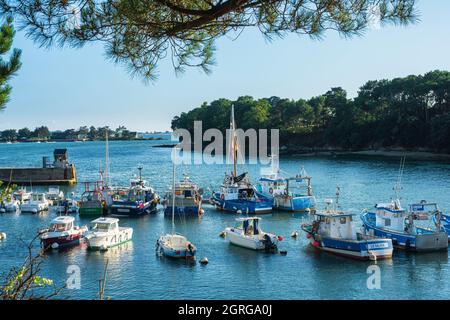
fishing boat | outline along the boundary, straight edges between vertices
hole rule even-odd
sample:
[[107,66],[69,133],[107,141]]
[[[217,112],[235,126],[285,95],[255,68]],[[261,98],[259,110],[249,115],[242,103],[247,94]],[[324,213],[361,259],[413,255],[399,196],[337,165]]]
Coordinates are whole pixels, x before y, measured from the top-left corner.
[[[301,173],[287,178],[282,176],[272,157],[272,165],[269,172],[263,174],[256,186],[256,190],[265,197],[273,200],[273,208],[279,210],[284,210],[294,212],[307,212],[315,210],[316,200],[312,193],[311,178],[302,166]],[[306,191],[305,193],[292,192],[292,190],[296,184],[301,184],[304,183]]]
[[418,204],[411,204],[408,211],[401,206],[400,199],[401,182],[403,174],[405,162],[404,156],[400,162],[400,166],[396,184],[393,189],[395,190],[395,198],[389,202],[376,204],[373,210],[364,210],[361,214],[361,219],[367,232],[374,236],[390,238],[396,248],[420,252],[447,250],[448,246],[448,235],[441,225],[441,213],[438,209],[436,204],[429,204],[423,201]]
[[79,216],[99,216],[105,214],[107,210],[106,207],[106,202],[104,196],[104,191],[103,180],[99,181],[89,182],[84,182],[84,191],[81,196],[79,204]]
[[159,198],[154,189],[146,185],[146,181],[142,179],[142,167],[139,167],[139,179],[132,179],[130,188],[123,189],[117,188],[112,197],[112,203],[109,208],[109,212],[112,216],[127,217],[138,217],[157,212],[157,205]]
[[322,212],[314,212],[312,216],[313,220],[312,223],[302,224],[301,228],[306,233],[311,245],[317,249],[337,255],[362,260],[370,260],[375,261],[381,259],[387,259],[392,257],[393,250],[392,241],[388,237],[377,238],[362,232],[358,232],[358,229],[354,223],[355,214],[342,212],[340,209],[338,200],[339,196],[339,190],[338,188],[336,204],[334,207],[332,199],[326,199],[326,209]]
[[[188,259],[192,260],[196,258],[195,257],[197,250],[196,246],[191,242],[184,236],[180,234],[175,234],[175,200],[176,196],[175,192],[176,188],[175,177],[175,162],[173,162],[173,167],[172,200],[172,233],[160,236],[156,243],[156,253],[161,256],[165,256],[171,258],[175,258]],[[174,154],[176,151],[176,147],[173,150]]]
[[46,198],[47,198],[51,205],[55,205],[59,202],[63,200],[64,200],[64,192],[60,190],[58,186],[51,186],[46,194]]
[[87,229],[86,225],[85,227],[74,226],[74,218],[70,216],[59,216],[52,220],[49,228],[45,230],[41,230],[40,234],[41,243],[45,249],[54,249],[77,245],[80,244],[80,241]]
[[[198,186],[190,180],[188,175],[183,174],[183,180],[175,184],[175,192],[170,189],[162,202],[164,206],[164,213],[166,217],[172,216],[172,203],[175,202],[175,214],[185,217],[197,217],[203,215],[204,211],[202,208],[202,198],[201,191]],[[174,193],[175,197],[174,202],[172,198]]]
[[119,227],[119,219],[113,218],[102,217],[96,219],[91,222],[91,227],[85,235],[89,248],[92,249],[106,250],[110,248],[121,244],[131,240],[133,233],[133,229],[129,227]]
[[238,152],[239,148],[234,117],[234,107],[232,105],[230,127],[230,154],[232,155],[234,165],[233,170],[230,174],[225,173],[224,181],[219,191],[213,191],[210,201],[218,210],[221,210],[236,213],[257,214],[268,213],[272,212],[273,200],[257,193],[254,186],[251,183],[247,171],[237,176],[237,170]]
[[22,213],[29,212],[33,213],[37,213],[45,211],[49,209],[49,202],[46,197],[45,193],[40,193],[34,192],[36,193],[32,193],[31,198],[30,200],[20,205],[20,209]]
[[273,234],[265,232],[260,228],[261,217],[246,217],[244,218],[236,218],[237,224],[234,228],[227,227],[224,231],[225,236],[227,237],[230,243],[242,247],[254,250],[265,250],[269,252],[273,252],[277,250],[278,242],[282,240],[282,236],[277,236]]
[[[387,203],[379,203],[375,205],[374,211],[364,210],[361,214],[361,218],[363,222],[365,229],[371,234],[378,237],[386,237],[391,239],[396,248],[420,252],[432,251],[447,250],[448,246],[448,235],[444,224],[441,228],[441,214],[435,203],[423,203],[411,204],[408,211],[402,207],[398,198]],[[426,209],[431,207],[431,211]]]

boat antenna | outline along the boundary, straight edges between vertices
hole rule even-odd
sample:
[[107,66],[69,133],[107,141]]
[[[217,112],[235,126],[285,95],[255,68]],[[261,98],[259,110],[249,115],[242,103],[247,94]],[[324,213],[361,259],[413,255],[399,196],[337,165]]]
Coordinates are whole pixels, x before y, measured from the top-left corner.
[[394,189],[395,195],[397,200],[401,199],[400,198],[400,195],[402,179],[403,174],[404,170],[405,163],[406,157],[404,156],[400,158],[400,163],[397,180],[396,184],[393,189]]
[[142,180],[142,171],[143,167],[141,164],[138,168],[139,172],[139,181],[141,184]]
[[337,211],[340,207],[339,202],[340,192],[341,190],[339,186],[337,186],[336,193],[336,209]]

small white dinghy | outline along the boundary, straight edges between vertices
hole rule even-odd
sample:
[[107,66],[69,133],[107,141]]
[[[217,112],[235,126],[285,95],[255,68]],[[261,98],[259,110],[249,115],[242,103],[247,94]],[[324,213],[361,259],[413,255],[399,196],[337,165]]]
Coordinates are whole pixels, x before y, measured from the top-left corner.
[[[166,256],[172,258],[195,259],[196,252],[197,250],[194,244],[188,241],[186,237],[175,233],[175,194],[175,162],[173,162],[173,175],[172,198],[172,234],[168,234],[160,236],[156,243],[156,250],[157,254]],[[176,147],[173,150],[174,154],[176,151]]]
[[108,218],[102,217],[92,221],[90,229],[85,235],[89,248],[93,249],[106,250],[109,248],[116,246],[131,240],[132,239],[133,229],[129,227],[119,227],[119,219],[115,218]]
[[256,250],[276,251],[277,249],[278,242],[283,240],[281,236],[277,236],[273,234],[265,232],[260,228],[259,223],[262,219],[259,217],[246,217],[244,218],[237,218],[238,225],[236,227],[232,228],[229,227],[224,230],[226,236],[232,244],[249,249]]
[[178,234],[167,234],[160,237],[157,242],[156,247],[157,253],[169,257],[174,258],[195,259],[195,255],[197,250],[195,246],[183,236]]

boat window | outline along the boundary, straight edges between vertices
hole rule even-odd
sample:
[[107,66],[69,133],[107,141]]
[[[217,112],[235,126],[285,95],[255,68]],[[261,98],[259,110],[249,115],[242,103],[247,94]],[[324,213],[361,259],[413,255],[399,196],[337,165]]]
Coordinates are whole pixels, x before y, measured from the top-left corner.
[[188,198],[192,197],[192,190],[186,190],[184,191],[184,195],[187,199]]
[[342,224],[346,224],[346,218],[345,217],[341,217],[340,219],[340,223]]
[[61,223],[56,223],[51,225],[50,230],[54,232],[58,232],[65,231],[66,229],[66,225]]
[[109,227],[109,224],[103,223],[96,223],[92,228],[93,230],[98,231],[108,231]]
[[384,219],[385,223],[385,226],[391,226],[391,219],[387,218]]

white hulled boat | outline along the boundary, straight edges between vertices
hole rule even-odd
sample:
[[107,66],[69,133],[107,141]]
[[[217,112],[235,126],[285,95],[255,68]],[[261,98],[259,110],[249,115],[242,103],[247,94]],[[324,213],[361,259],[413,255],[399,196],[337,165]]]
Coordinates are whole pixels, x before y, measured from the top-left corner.
[[95,249],[106,250],[111,247],[116,246],[131,240],[132,239],[133,229],[129,227],[119,227],[119,219],[115,218],[108,218],[102,217],[97,219],[96,219],[91,222],[91,227],[85,236],[88,243],[88,248]]
[[224,230],[226,236],[229,240],[231,244],[250,249],[257,250],[276,251],[277,249],[278,242],[282,240],[282,236],[277,236],[273,234],[265,232],[260,228],[261,217],[247,217],[245,218],[237,218],[238,226],[231,228],[229,227]]

